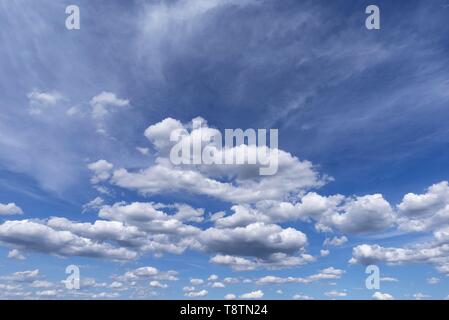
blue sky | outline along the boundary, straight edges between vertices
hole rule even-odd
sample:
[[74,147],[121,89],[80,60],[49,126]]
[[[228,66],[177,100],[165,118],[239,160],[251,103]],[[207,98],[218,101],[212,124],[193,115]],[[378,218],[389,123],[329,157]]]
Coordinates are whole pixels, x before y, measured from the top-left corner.
[[[448,175],[449,88],[448,5],[447,1],[260,1],[256,0],[104,1],[0,1],[0,290],[0,298],[55,298],[214,299],[233,298],[298,299],[446,298],[449,294],[449,196]],[[211,167],[203,166],[174,166],[168,162],[169,134],[173,128],[185,128],[192,134],[191,122],[201,116],[209,130],[274,128],[279,130],[280,169],[275,176],[260,177],[248,166]],[[81,290],[68,290],[63,282],[67,265],[80,266]],[[80,7],[81,30],[65,29],[65,8],[73,3]],[[381,14],[381,30],[365,29],[365,7],[378,4]],[[379,266],[382,279],[380,289],[367,290],[365,268],[369,263]]]

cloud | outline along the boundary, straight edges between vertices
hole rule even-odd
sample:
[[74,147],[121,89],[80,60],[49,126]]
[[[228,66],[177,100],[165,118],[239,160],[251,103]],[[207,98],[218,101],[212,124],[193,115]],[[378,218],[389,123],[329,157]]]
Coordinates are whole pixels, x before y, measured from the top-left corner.
[[193,278],[195,279],[190,279],[190,283],[195,286],[201,285],[204,284],[204,280],[203,279]]
[[19,271],[12,274],[11,275],[2,277],[2,279],[17,282],[30,282],[30,283],[36,280],[40,277],[40,274],[39,269],[34,269],[36,270]]
[[110,178],[112,169],[113,169],[113,164],[112,164],[107,161],[102,159],[88,165],[88,169],[92,171],[94,174],[92,178],[91,179],[92,184],[96,184],[106,180]]
[[221,282],[215,282],[211,284],[211,287],[214,288],[225,288],[225,285]]
[[224,297],[225,300],[235,300],[237,298],[235,294],[226,294]]
[[264,295],[264,293],[260,290],[256,290],[258,291],[254,291],[247,293],[245,293],[241,295],[240,296],[241,299],[259,299],[263,297]]
[[324,294],[329,297],[333,298],[342,297],[346,297],[347,295],[347,293],[345,292],[341,292],[334,290],[330,290],[332,291],[325,292]]
[[314,300],[314,298],[310,296],[302,294],[296,294],[291,298],[294,300]]
[[348,240],[346,236],[336,237],[338,236],[336,236],[331,239],[332,238],[326,238],[323,244],[323,245],[340,246],[346,243]]
[[59,102],[64,99],[60,93],[56,92],[45,92],[34,90],[27,94],[29,101],[29,113],[33,115],[38,115],[42,113],[48,109],[55,106]]
[[398,209],[401,216],[398,223],[400,229],[410,232],[419,232],[432,231],[445,225],[449,225],[449,185],[447,181],[443,181],[429,187],[424,194],[419,194],[409,193],[404,196],[401,203],[398,205]]
[[168,287],[168,285],[166,284],[164,284],[156,280],[152,280],[154,281],[150,281],[149,286],[150,284],[150,287],[158,288],[162,288],[163,289]]
[[114,111],[114,109],[129,106],[129,100],[121,99],[117,97],[115,93],[109,92],[104,92],[104,91],[99,94],[91,99],[90,104],[92,108],[92,116],[94,119],[101,120],[107,116],[110,113]]
[[194,298],[199,297],[203,297],[207,295],[208,293],[208,291],[206,290],[202,290],[200,291],[191,291],[184,294],[187,297]]
[[[159,154],[153,166],[135,171],[129,171],[124,168],[115,170],[110,181],[113,184],[123,188],[135,190],[143,194],[148,195],[164,192],[188,192],[193,194],[209,196],[234,203],[253,202],[264,199],[282,199],[292,193],[297,193],[304,190],[321,186],[330,179],[325,176],[321,177],[315,170],[313,164],[307,161],[302,161],[289,153],[282,150],[277,151],[279,169],[276,175],[260,177],[257,168],[253,165],[202,165],[198,166],[186,165],[175,166],[170,162],[168,152],[175,143],[170,141],[170,133],[174,130],[183,130],[188,131],[192,124],[183,125],[180,121],[171,118],[167,118],[158,123],[150,126],[145,131],[146,137],[151,141]],[[184,137],[190,145],[194,145],[199,138],[201,142],[204,132],[219,132],[215,129],[206,126],[199,128],[194,128]],[[248,146],[240,145],[223,152],[246,152]],[[223,182],[221,178],[227,178],[230,182]]]
[[116,281],[123,281],[130,282],[135,281],[146,280],[151,279],[157,281],[178,281],[178,273],[172,270],[166,271],[160,271],[156,268],[149,266],[145,267],[140,267],[136,269],[128,271],[124,274],[116,277]]
[[24,255],[18,250],[16,249],[11,249],[8,254],[8,258],[19,260],[24,260],[26,259]]
[[359,245],[353,248],[352,257],[349,263],[374,264],[379,262],[383,262],[392,265],[399,265],[407,263],[428,263],[432,264],[442,273],[449,274],[449,248],[447,243],[440,244],[430,243],[426,243],[403,248],[391,247],[383,247],[379,245],[369,245],[367,244]]
[[213,263],[218,264],[228,265],[237,270],[249,270],[261,267],[276,268],[291,267],[304,264],[315,260],[312,256],[304,253],[307,242],[307,238],[305,234],[293,228],[288,228],[284,229],[278,225],[259,223],[254,223],[244,227],[230,228],[208,228],[199,235],[199,241],[204,247],[206,251],[220,253],[209,260]]
[[209,276],[207,280],[210,281],[214,281],[218,280],[219,277],[217,275],[213,274]]
[[12,203],[4,204],[0,203],[0,216],[5,215],[3,216],[10,215],[18,215],[23,214],[23,210],[14,203]]
[[440,282],[440,279],[436,277],[429,277],[431,278],[427,278],[427,283],[432,285],[436,284]]
[[[360,197],[345,197],[341,195],[336,195],[325,197],[314,192],[310,192],[299,198],[299,201],[292,198],[289,202],[266,200],[257,202],[254,206],[248,205],[236,205],[231,208],[233,214],[221,217],[217,217],[214,221],[217,226],[239,226],[258,221],[268,223],[300,220],[306,222],[314,221],[316,230],[323,232],[333,232],[338,231],[342,233],[355,234],[364,234],[380,232],[395,226],[396,218],[396,214],[387,201],[380,194],[368,195]],[[343,235],[341,239],[346,239]]]
[[378,292],[378,291],[372,295],[372,299],[375,300],[394,300],[393,296],[387,293]]
[[7,221],[0,225],[0,242],[23,249],[63,256],[83,256],[90,257],[107,258],[115,260],[125,260],[134,259],[138,256],[136,252],[123,248],[116,248],[106,243],[99,243],[90,239],[78,236],[69,231],[58,231],[44,224],[28,220],[23,220],[19,221]]
[[298,283],[309,284],[315,282],[326,280],[331,280],[340,279],[345,272],[345,271],[331,267],[319,271],[321,272],[304,278],[302,277],[287,277],[285,278],[273,276],[266,276],[261,278],[256,281],[256,284],[261,285],[279,284],[292,283]]
[[418,292],[420,293],[417,293],[413,294],[414,299],[417,300],[423,300],[427,299],[431,297],[430,295],[425,294]]
[[104,199],[100,197],[97,197],[82,206],[82,212],[84,213],[92,210],[102,208],[100,207],[104,205]]

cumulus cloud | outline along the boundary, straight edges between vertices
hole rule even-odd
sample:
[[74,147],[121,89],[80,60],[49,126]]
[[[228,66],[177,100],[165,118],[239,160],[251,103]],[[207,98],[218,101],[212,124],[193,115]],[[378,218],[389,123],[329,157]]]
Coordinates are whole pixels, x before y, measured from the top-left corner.
[[338,237],[336,236],[332,238],[326,238],[323,244],[323,245],[340,246],[346,243],[348,240],[346,236],[344,236]]
[[36,280],[40,277],[40,273],[39,269],[34,269],[36,270],[19,271],[12,274],[11,275],[2,277],[2,279],[11,281],[20,282],[30,282],[30,283]]
[[372,299],[375,300],[394,300],[393,296],[387,293],[383,293],[378,291],[372,295]]
[[307,242],[307,238],[305,234],[293,228],[288,228],[284,229],[278,225],[259,223],[254,223],[244,227],[230,228],[210,228],[202,232],[198,238],[205,250],[220,253],[211,259],[211,262],[218,264],[228,265],[237,270],[249,270],[261,267],[277,268],[297,266],[315,260],[312,256],[304,253]]
[[33,115],[37,115],[42,113],[48,109],[55,106],[59,101],[63,100],[63,96],[59,92],[53,91],[55,92],[45,92],[37,90],[33,90],[27,94],[29,101],[29,113]]
[[401,203],[398,206],[399,213],[401,214],[399,221],[398,221],[400,229],[407,231],[420,232],[431,231],[446,225],[449,224],[449,185],[447,181],[443,181],[429,187],[424,194],[419,194],[409,193],[404,196]]
[[14,215],[18,215],[23,214],[23,210],[14,203],[12,203],[4,204],[0,203],[0,216]]
[[304,294],[298,293],[300,294],[296,294],[291,298],[294,300],[314,300],[314,298],[310,296]]
[[247,293],[245,293],[241,295],[240,296],[241,299],[259,299],[263,297],[264,295],[263,291],[259,290],[255,291],[254,291]]
[[225,300],[235,300],[237,298],[235,294],[226,294],[224,297]]
[[88,165],[88,169],[92,171],[93,175],[90,181],[94,184],[107,180],[111,176],[111,172],[113,168],[113,164],[112,164],[105,160],[102,159]]
[[207,295],[208,293],[208,291],[206,290],[202,290],[200,291],[191,291],[184,294],[187,297],[194,298],[199,297],[203,297]]
[[338,269],[331,267],[319,271],[319,273],[305,277],[285,277],[287,278],[272,276],[266,276],[261,278],[256,281],[256,284],[261,285],[277,284],[294,283],[299,283],[308,284],[319,281],[326,280],[333,280],[340,279],[345,272],[344,270]]
[[63,256],[80,256],[106,258],[117,260],[127,260],[136,258],[137,253],[123,247],[118,248],[106,243],[99,243],[88,238],[78,236],[69,231],[59,231],[41,223],[29,220],[22,220],[20,221],[7,221],[0,225],[0,241],[5,244],[29,250]]
[[[181,192],[186,191],[194,194],[205,195],[234,203],[253,202],[264,199],[282,199],[292,193],[298,193],[299,191],[321,186],[327,181],[328,177],[322,177],[315,171],[314,167],[310,162],[301,160],[282,150],[277,151],[279,169],[275,175],[261,177],[254,165],[183,165],[175,166],[169,161],[168,152],[175,142],[170,142],[170,135],[173,130],[183,130],[187,133],[183,139],[188,140],[189,145],[193,145],[199,139],[203,141],[203,131],[211,135],[219,132],[215,129],[207,127],[207,123],[199,128],[194,128],[192,124],[183,124],[179,121],[171,118],[167,118],[149,127],[145,130],[145,135],[153,144],[159,155],[154,164],[147,168],[131,172],[124,168],[115,170],[110,182],[123,188],[136,190],[144,194],[153,194],[161,192]],[[246,145],[240,145],[222,152],[244,153],[248,151]],[[225,182],[218,178],[225,178],[232,181]]]
[[11,249],[8,254],[8,258],[19,260],[24,260],[26,259],[24,255],[18,250],[16,249]]
[[101,120],[110,113],[114,111],[114,109],[124,107],[129,105],[129,100],[121,99],[117,97],[115,93],[109,92],[102,92],[91,99],[90,104],[92,108],[92,117],[95,119]]
[[333,290],[323,293],[327,296],[332,298],[345,297],[348,295],[346,294],[348,293],[339,291]]

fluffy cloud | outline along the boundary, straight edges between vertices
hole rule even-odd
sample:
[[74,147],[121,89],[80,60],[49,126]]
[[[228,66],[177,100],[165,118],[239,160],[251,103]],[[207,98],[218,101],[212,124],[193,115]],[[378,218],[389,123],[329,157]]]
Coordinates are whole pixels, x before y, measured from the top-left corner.
[[391,247],[383,247],[379,245],[371,245],[365,244],[354,247],[350,263],[372,264],[382,262],[392,265],[398,265],[408,263],[429,263],[435,265],[438,271],[442,273],[449,274],[449,243],[443,243],[439,244],[433,243],[426,243],[403,248]]
[[63,96],[57,92],[45,92],[34,90],[27,94],[29,101],[29,113],[33,115],[37,115],[42,113],[47,109],[55,106],[59,101],[63,100]]
[[344,272],[343,270],[330,267],[320,271],[319,273],[303,278],[301,277],[289,277],[285,278],[273,276],[266,276],[261,278],[256,281],[256,284],[262,285],[273,284],[296,283],[300,283],[307,284],[314,282],[325,280],[333,280],[340,279]]
[[258,291],[254,291],[247,293],[245,293],[241,295],[240,296],[241,299],[259,299],[263,297],[264,295],[264,293],[260,290],[256,290]]
[[149,266],[145,267],[141,267],[133,270],[128,271],[124,274],[116,277],[116,281],[130,282],[137,281],[145,280],[160,281],[178,281],[178,273],[172,270],[166,271],[161,271],[156,268]]
[[92,171],[94,175],[91,179],[91,182],[94,184],[107,180],[111,175],[111,171],[113,168],[113,164],[112,164],[105,160],[99,160],[97,161],[88,165],[88,169]]
[[34,269],[36,270],[32,270],[22,271],[16,272],[8,276],[2,277],[2,279],[18,282],[32,282],[36,280],[40,277],[40,274],[39,269]]
[[313,257],[304,253],[305,247],[307,243],[307,238],[305,234],[293,228],[288,228],[284,229],[278,225],[259,223],[254,223],[244,227],[230,228],[210,228],[202,232],[198,238],[205,250],[220,253],[212,258],[211,262],[218,264],[228,265],[237,270],[249,270],[260,267],[276,268],[297,266],[314,260]]
[[24,255],[18,250],[16,249],[11,249],[8,254],[8,258],[20,260],[24,260],[26,259]]
[[347,295],[347,293],[345,292],[341,292],[334,290],[330,290],[332,291],[325,292],[324,294],[329,297],[333,298],[342,297],[346,297]]
[[336,237],[338,236],[331,238],[326,238],[323,244],[323,245],[340,246],[344,244],[348,241],[347,237],[346,236]]
[[0,202],[0,216],[5,215],[3,216],[10,215],[18,215],[23,214],[23,212],[21,208],[19,207],[14,203],[2,204]]
[[208,291],[206,290],[203,290],[199,291],[192,291],[185,293],[186,298],[187,297],[194,298],[199,297],[203,297],[207,295],[208,293]]
[[106,243],[99,243],[90,239],[78,236],[69,231],[59,231],[41,223],[29,220],[22,220],[20,221],[7,221],[0,225],[0,241],[5,244],[25,249],[30,250],[63,256],[81,256],[105,258],[116,260],[127,260],[137,258],[137,253],[122,247],[118,248]]
[[[203,132],[210,134],[218,133],[217,129],[209,128],[207,124],[195,129],[192,124],[185,125],[174,119],[168,118],[147,128],[145,135],[153,144],[159,154],[153,166],[135,172],[131,172],[123,168],[114,171],[111,183],[124,188],[136,190],[144,194],[153,194],[161,192],[181,192],[186,191],[194,194],[205,195],[234,203],[251,202],[266,199],[282,199],[290,194],[322,185],[327,181],[328,177],[320,177],[310,162],[300,160],[287,152],[280,150],[277,153],[279,169],[276,175],[260,177],[256,165],[200,165],[194,166],[184,165],[176,166],[172,165],[168,158],[168,150],[176,143],[170,141],[170,135],[173,130],[185,130],[186,136],[182,139],[187,139],[190,146],[199,139],[203,141]],[[247,151],[248,146],[242,145],[222,152],[231,152],[242,153]],[[216,178],[225,178],[232,181],[224,182]]]
[[407,231],[421,232],[434,230],[443,226],[449,224],[449,186],[447,181],[443,181],[428,188],[424,194],[419,194],[409,193],[405,195],[402,201],[398,206],[398,209],[401,216],[398,222],[400,229]]
[[102,119],[116,108],[124,107],[130,105],[128,100],[118,98],[115,93],[109,92],[102,92],[91,99],[90,104],[92,108],[92,117],[95,119]]
[[372,295],[372,299],[375,300],[394,300],[393,296],[387,293],[377,292],[376,292]]

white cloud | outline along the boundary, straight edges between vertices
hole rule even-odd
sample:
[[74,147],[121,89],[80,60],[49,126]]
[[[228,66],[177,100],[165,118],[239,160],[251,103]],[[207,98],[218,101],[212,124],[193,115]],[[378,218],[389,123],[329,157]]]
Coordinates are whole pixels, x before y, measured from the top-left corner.
[[378,291],[372,295],[372,299],[375,300],[394,300],[393,296],[387,293],[378,292]]
[[101,197],[97,197],[82,206],[82,211],[83,213],[88,212],[88,211],[101,208],[102,205],[104,205],[104,199],[101,198]]
[[325,257],[329,255],[330,253],[330,251],[328,250],[320,250],[320,256]]
[[38,296],[45,297],[54,297],[58,295],[56,294],[58,294],[56,290],[42,290],[44,291],[40,291],[36,292],[37,297]]
[[225,300],[235,300],[237,298],[236,295],[231,293],[232,294],[226,294],[224,297]]
[[91,99],[90,104],[92,108],[92,117],[95,119],[101,120],[110,113],[114,111],[114,109],[129,106],[129,100],[121,99],[117,97],[115,93],[109,92],[102,92],[96,96]]
[[214,281],[218,280],[219,277],[217,275],[213,274],[208,277],[208,281]]
[[440,281],[440,279],[436,277],[429,277],[431,278],[427,278],[427,283],[430,284],[435,285],[433,284],[438,284]]
[[18,282],[30,282],[30,283],[36,280],[40,277],[40,273],[39,269],[34,269],[36,270],[19,271],[12,274],[11,275],[2,277],[2,279]]
[[145,266],[147,267],[142,267],[129,271],[124,274],[120,276],[116,277],[117,281],[124,281],[129,282],[143,280],[147,280],[149,279],[159,281],[178,281],[178,276],[177,278],[178,272],[171,270],[163,272],[158,270],[159,269],[149,266]]
[[18,250],[16,249],[11,249],[8,254],[8,258],[19,260],[24,260],[26,259],[24,255]]
[[[123,168],[114,171],[111,183],[124,188],[136,190],[141,193],[150,195],[161,192],[189,192],[195,194],[206,195],[234,203],[251,202],[266,199],[282,199],[292,193],[297,193],[303,190],[323,185],[329,178],[320,176],[309,161],[301,161],[287,152],[278,150],[279,169],[276,175],[261,178],[253,165],[230,165],[176,166],[172,165],[168,158],[168,151],[174,143],[170,141],[170,133],[174,130],[180,129],[187,130],[192,128],[190,124],[185,125],[174,119],[168,118],[147,128],[145,132],[146,137],[152,142],[159,154],[153,166],[135,172],[131,172]],[[190,133],[185,139],[189,139],[190,143],[201,137],[199,129],[192,129]],[[231,152],[235,151],[244,152],[247,147],[242,145],[226,151]],[[223,182],[217,178],[226,177],[233,181]],[[200,130],[209,131],[217,131],[206,126]]]
[[29,250],[65,256],[82,256],[106,258],[117,260],[127,260],[137,258],[137,253],[122,247],[118,248],[106,243],[99,243],[87,238],[78,236],[68,231],[58,231],[44,224],[28,220],[23,220],[19,221],[7,221],[0,225],[0,241],[6,244]]
[[203,297],[207,295],[208,293],[208,291],[206,290],[203,290],[199,291],[192,291],[185,293],[185,296],[188,297],[192,298],[199,297]]
[[221,282],[215,282],[211,284],[211,287],[214,288],[225,288],[225,285]]
[[323,245],[340,246],[346,243],[348,240],[346,236],[336,237],[338,236],[336,236],[331,239],[332,238],[326,238],[323,244]]
[[347,295],[347,293],[345,292],[341,292],[334,290],[330,290],[332,291],[325,292],[324,294],[329,297],[335,298],[340,297],[346,297]]
[[218,264],[228,265],[237,270],[249,270],[261,267],[276,268],[291,267],[307,263],[313,261],[313,257],[304,253],[304,249],[307,243],[307,238],[305,234],[293,228],[288,228],[284,229],[278,225],[259,223],[254,223],[245,227],[229,228],[210,228],[202,232],[199,237],[199,240],[206,250],[219,253],[219,254],[212,258],[211,262]]
[[0,203],[0,216],[5,215],[3,216],[10,215],[18,215],[23,214],[23,210],[14,203],[12,203],[4,204]]
[[31,284],[30,286],[34,288],[39,288],[41,289],[46,288],[50,288],[54,286],[54,284],[46,280],[34,280]]
[[92,171],[94,175],[91,179],[92,184],[96,184],[106,180],[110,178],[112,170],[114,166],[112,164],[105,160],[102,159],[88,165],[88,169]]
[[380,281],[385,282],[398,282],[399,280],[395,278],[391,277],[382,277],[381,276]]
[[204,280],[203,279],[193,278],[194,279],[190,279],[190,283],[195,286],[201,285],[204,284]]
[[398,221],[400,229],[411,232],[420,232],[431,231],[449,224],[449,185],[447,181],[444,181],[430,186],[426,191],[426,193],[418,195],[413,193],[409,193],[405,195],[402,201],[398,206],[400,217]]
[[301,294],[296,294],[291,298],[294,300],[314,300],[314,298],[310,296],[303,294],[299,293]]
[[115,289],[119,289],[123,288],[123,283],[116,281],[115,281],[110,284],[110,288]]
[[286,277],[266,276],[261,278],[256,281],[256,284],[261,285],[277,284],[294,283],[299,283],[308,284],[319,281],[326,280],[331,280],[340,279],[345,272],[345,271],[331,267],[319,271],[319,273],[305,277]]
[[29,101],[29,113],[33,115],[38,115],[45,111],[49,108],[54,106],[64,98],[60,93],[56,92],[45,92],[34,90],[27,94]]
[[427,299],[431,297],[430,295],[425,294],[418,292],[420,293],[417,293],[413,294],[414,299],[417,300],[423,300]]
[[260,290],[256,290],[258,291],[254,291],[247,293],[245,293],[241,295],[240,296],[241,299],[259,299],[263,297],[264,295],[264,293]]
[[166,288],[169,286],[166,284],[164,284],[156,280],[152,280],[154,281],[150,281],[150,284],[149,282],[150,287],[159,288]]

